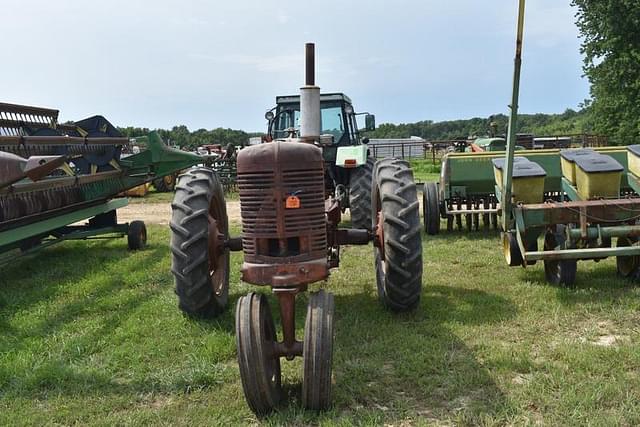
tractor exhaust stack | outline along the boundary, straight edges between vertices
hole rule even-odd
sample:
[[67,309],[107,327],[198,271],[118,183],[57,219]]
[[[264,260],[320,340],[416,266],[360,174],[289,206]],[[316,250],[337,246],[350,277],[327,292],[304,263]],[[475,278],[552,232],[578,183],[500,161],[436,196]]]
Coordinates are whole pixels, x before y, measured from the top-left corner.
[[320,115],[320,88],[315,85],[315,46],[312,42],[305,45],[305,85],[300,90],[300,138],[305,142],[311,142],[318,141],[320,137],[320,126],[321,122]]

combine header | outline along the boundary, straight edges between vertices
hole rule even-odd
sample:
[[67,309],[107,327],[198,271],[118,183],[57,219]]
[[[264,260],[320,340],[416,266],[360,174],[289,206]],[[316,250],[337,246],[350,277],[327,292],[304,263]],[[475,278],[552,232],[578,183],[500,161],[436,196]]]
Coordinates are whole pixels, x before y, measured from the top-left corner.
[[[128,204],[126,199],[113,199],[126,190],[202,162],[198,156],[166,147],[155,132],[147,137],[148,149],[133,155],[125,154],[130,140],[124,137],[104,117],[96,116],[73,123],[58,124],[58,110],[0,103],[0,263],[10,261],[20,254],[25,254],[64,240],[89,238],[107,234],[127,235],[130,249],[142,248],[146,241],[146,229],[142,222],[136,221],[130,224],[118,224],[115,210]],[[86,225],[71,225],[86,219],[90,219]]]

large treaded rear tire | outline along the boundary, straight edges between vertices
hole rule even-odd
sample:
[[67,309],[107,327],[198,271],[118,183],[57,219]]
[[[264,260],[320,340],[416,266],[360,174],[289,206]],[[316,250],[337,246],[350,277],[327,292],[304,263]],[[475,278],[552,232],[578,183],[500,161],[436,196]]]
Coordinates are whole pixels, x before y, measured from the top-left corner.
[[371,219],[371,201],[372,175],[375,162],[374,158],[368,157],[366,164],[352,171],[349,184],[349,207],[351,218],[352,227],[358,229],[371,229],[372,220]]
[[228,221],[222,185],[216,173],[208,168],[195,168],[182,175],[178,181],[172,207],[171,230],[172,272],[174,276],[180,309],[190,315],[212,317],[221,313],[227,307],[229,286],[229,251],[227,250],[218,257],[218,268],[212,270],[209,258],[209,222],[215,219],[219,233],[228,238]]
[[412,172],[407,161],[395,159],[385,159],[376,163],[374,170],[374,191],[372,195],[372,227],[382,227],[383,243],[378,239],[378,246],[374,246],[375,265],[378,294],[383,304],[390,309],[396,311],[406,311],[415,308],[419,302],[422,284],[422,252],[421,229],[417,191]]

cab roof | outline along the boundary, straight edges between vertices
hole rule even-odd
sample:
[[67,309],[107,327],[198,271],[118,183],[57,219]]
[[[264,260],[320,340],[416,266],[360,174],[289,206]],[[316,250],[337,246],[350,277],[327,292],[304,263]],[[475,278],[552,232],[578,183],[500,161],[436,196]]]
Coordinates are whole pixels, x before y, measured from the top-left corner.
[[[352,103],[351,99],[346,95],[342,93],[321,93],[320,98],[320,102],[335,101],[342,101],[349,104],[353,104]],[[276,104],[300,104],[300,95],[288,95],[286,96],[276,96]]]

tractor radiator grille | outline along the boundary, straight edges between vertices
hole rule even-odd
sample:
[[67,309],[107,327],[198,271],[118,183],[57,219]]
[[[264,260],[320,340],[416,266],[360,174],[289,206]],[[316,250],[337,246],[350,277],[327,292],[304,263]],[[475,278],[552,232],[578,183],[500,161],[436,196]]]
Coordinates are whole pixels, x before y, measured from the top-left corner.
[[[251,152],[246,149],[243,157],[239,157],[237,182],[240,196],[245,262],[265,264],[303,262],[310,260],[327,259],[326,223],[324,208],[324,173],[321,154],[316,156],[316,147],[300,143],[270,143]],[[296,197],[299,201],[299,208],[287,208],[287,197]]]

